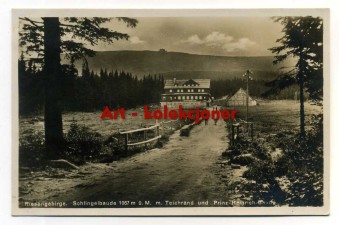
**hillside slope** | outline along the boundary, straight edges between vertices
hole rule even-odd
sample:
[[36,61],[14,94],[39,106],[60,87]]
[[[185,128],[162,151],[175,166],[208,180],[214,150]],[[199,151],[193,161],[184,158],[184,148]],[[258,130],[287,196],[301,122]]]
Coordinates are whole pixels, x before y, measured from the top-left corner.
[[[221,56],[199,55],[189,54],[185,53],[171,52],[143,51],[107,51],[103,52],[98,52],[96,56],[92,58],[88,58],[89,68],[95,72],[99,72],[101,68],[109,70],[122,70],[130,72],[139,77],[150,74],[163,74],[166,78],[175,76],[182,78],[187,78],[199,76],[199,78],[230,78],[241,75],[248,69],[250,69],[263,79],[269,79],[277,74],[277,70],[282,66],[286,66],[286,64],[275,66],[272,64],[273,56],[248,57],[235,57]],[[81,62],[77,62],[77,68],[81,69]]]

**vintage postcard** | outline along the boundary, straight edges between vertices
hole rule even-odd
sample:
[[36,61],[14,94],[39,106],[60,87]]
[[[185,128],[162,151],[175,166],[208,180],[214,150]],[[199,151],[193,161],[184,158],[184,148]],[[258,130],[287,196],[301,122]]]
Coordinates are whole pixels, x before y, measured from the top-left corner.
[[12,215],[40,215],[175,216],[273,215],[329,215],[329,9],[317,9],[137,10],[83,10],[17,9],[12,11],[13,33],[13,152]]

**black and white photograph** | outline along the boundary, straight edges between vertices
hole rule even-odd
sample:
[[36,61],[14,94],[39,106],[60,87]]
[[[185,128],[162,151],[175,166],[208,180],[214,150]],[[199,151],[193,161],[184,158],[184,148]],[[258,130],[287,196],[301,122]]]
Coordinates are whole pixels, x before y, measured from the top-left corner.
[[13,109],[13,166],[12,215],[156,215],[163,216],[194,215],[327,215],[329,211],[329,143],[327,138],[329,130],[328,44],[329,9],[193,10],[16,10],[12,13],[13,33]]

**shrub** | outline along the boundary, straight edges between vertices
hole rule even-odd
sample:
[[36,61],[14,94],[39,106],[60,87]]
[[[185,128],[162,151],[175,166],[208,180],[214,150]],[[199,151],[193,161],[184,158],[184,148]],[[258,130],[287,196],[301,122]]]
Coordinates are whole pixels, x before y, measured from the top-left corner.
[[255,180],[260,183],[264,183],[273,178],[274,178],[274,174],[275,168],[272,162],[268,160],[257,160],[250,164],[248,170],[244,172],[243,177],[248,179]]
[[105,141],[104,142],[103,147],[104,151],[102,152],[105,152],[110,160],[111,161],[120,159],[122,157],[129,156],[127,155],[131,153],[125,151],[125,145],[124,143],[125,141],[123,137],[117,133],[112,135]]
[[237,149],[234,150],[229,149],[225,150],[222,154],[222,156],[226,156],[227,157],[232,158],[241,154],[241,152]]
[[101,152],[102,148],[102,137],[99,133],[91,131],[88,127],[78,125],[76,122],[71,122],[70,129],[66,135],[65,139],[67,148],[64,151],[65,158],[77,164],[81,164],[87,161],[91,161],[99,156]]
[[269,160],[271,158],[269,153],[267,149],[268,148],[265,148],[264,144],[259,144],[255,142],[254,142],[249,145],[249,152],[253,154],[253,156],[254,156],[260,159],[265,160]]
[[256,161],[256,159],[252,154],[248,153],[249,154],[244,154],[236,156],[231,160],[232,162],[233,163],[241,165],[247,165]]
[[287,174],[290,168],[293,168],[293,165],[291,159],[290,160],[287,156],[283,155],[282,157],[278,158],[276,162],[274,162],[275,168],[275,176],[281,177]]
[[181,129],[180,132],[180,136],[184,136],[188,137],[190,132],[190,129],[188,128],[184,128],[186,129]]
[[45,141],[43,132],[31,130],[29,134],[19,139],[19,165],[22,166],[35,166],[40,165],[40,163],[43,159],[45,155]]
[[323,206],[323,174],[319,173],[312,172],[306,173],[297,172],[294,177],[290,189],[287,201],[288,204],[292,206]]

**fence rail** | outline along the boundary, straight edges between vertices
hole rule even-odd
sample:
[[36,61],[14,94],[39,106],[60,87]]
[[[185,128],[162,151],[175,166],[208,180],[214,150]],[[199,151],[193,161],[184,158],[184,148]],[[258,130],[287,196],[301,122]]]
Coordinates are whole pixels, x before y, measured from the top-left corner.
[[[160,124],[155,124],[155,125],[148,127],[138,129],[127,131],[120,132],[121,135],[125,135],[125,150],[127,151],[129,146],[135,146],[149,143],[150,142],[154,141],[162,137],[159,132],[159,130]],[[144,140],[139,142],[129,143],[129,134],[137,132],[141,132],[143,131],[144,133]],[[156,129],[156,136],[152,138],[148,139],[147,138],[147,131],[152,129]]]
[[[165,126],[170,128],[171,132],[176,127],[174,123],[177,121],[179,121],[179,119],[175,119],[177,120],[173,120],[158,122],[157,120],[156,124],[151,126],[137,129],[132,130],[124,131],[119,132],[120,135],[124,135],[124,144],[126,152],[128,149],[128,147],[140,145],[145,144],[145,145],[150,142],[160,139],[162,136],[160,133],[160,127],[164,128]],[[144,132],[143,139],[142,141],[130,143],[129,140],[129,135],[137,132]],[[147,135],[147,131],[149,131],[150,130],[155,130],[155,137],[148,138]]]
[[240,127],[246,127],[246,133],[250,136],[252,141],[253,141],[254,135],[253,122],[247,122],[243,120],[240,120],[240,121],[231,125],[231,143],[232,145],[235,144],[239,136],[240,131]]

